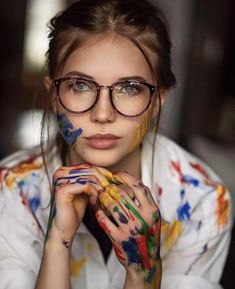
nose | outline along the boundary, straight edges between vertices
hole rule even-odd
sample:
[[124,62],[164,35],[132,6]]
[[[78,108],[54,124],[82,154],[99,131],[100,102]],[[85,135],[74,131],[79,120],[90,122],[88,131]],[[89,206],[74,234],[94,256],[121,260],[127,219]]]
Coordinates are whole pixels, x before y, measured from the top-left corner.
[[96,104],[91,111],[91,120],[94,122],[99,122],[103,123],[108,122],[112,122],[114,121],[116,117],[116,113],[114,108],[112,105],[110,97],[110,88],[107,86],[100,86],[100,88],[98,100]]

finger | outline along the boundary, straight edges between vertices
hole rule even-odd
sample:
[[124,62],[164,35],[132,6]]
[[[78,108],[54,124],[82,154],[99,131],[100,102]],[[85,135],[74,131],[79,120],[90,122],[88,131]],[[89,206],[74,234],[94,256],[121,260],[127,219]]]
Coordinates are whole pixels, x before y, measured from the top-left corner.
[[117,202],[113,202],[108,208],[108,210],[113,217],[114,219],[121,228],[129,223],[129,218],[125,211],[124,211],[120,205],[120,203],[116,201]]
[[[143,215],[142,209],[141,211],[139,207],[135,206],[137,205],[129,198],[128,200],[128,196],[123,196],[122,198],[122,202],[124,205],[126,209],[125,208],[125,212],[128,212],[128,217],[129,215],[134,222],[135,222],[136,226],[141,233],[147,233],[149,225],[148,226],[148,222],[146,222],[145,218]],[[152,223],[152,220],[151,221]]]
[[88,175],[92,174],[88,172],[87,169],[77,169],[75,165],[74,170],[73,167],[62,167],[55,171],[53,178],[53,185],[55,186],[59,186],[63,184],[73,183],[76,182],[77,178],[82,176],[84,175]]
[[145,206],[149,205],[149,200],[147,196],[148,192],[146,189],[146,185],[145,187],[142,182],[135,177],[125,172],[122,171],[117,173],[130,189],[133,191],[136,198],[141,207],[147,207]]
[[102,187],[105,188],[110,184],[111,181],[112,183],[112,173],[106,169],[102,168],[104,169],[100,170],[101,169],[95,166],[94,166],[90,168],[90,170],[97,178],[99,180]]
[[113,241],[111,242],[115,242],[115,240],[119,234],[119,230],[111,221],[106,215],[102,209],[101,209],[96,212],[96,218],[100,226],[106,233],[110,238]]
[[115,173],[110,171],[105,168],[101,167],[96,167],[96,169],[102,173],[110,183],[119,184],[125,184],[121,178]]
[[[87,182],[81,184],[77,183],[64,185],[58,188],[57,189],[55,193],[56,193],[56,197],[57,203],[70,205],[72,206],[74,201],[78,195],[83,194],[87,195],[90,200],[91,203],[96,204],[96,201],[98,196],[98,192],[94,186],[91,183]],[[76,199],[79,200],[79,199],[80,198]]]
[[111,184],[106,188],[104,193],[100,194],[100,200],[104,207],[109,208],[110,205],[116,201],[119,203],[125,213],[128,217],[128,218],[134,222],[136,222],[136,218],[134,216],[132,212],[134,211],[138,211],[138,207],[136,205],[131,199],[128,194],[124,191],[124,189],[117,185]]

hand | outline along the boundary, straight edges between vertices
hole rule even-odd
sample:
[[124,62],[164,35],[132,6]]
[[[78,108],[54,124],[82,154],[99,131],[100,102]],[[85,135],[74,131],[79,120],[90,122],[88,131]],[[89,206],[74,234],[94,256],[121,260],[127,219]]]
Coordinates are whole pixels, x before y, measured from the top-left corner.
[[[99,194],[99,199],[103,209],[98,210],[96,214],[97,219],[100,225],[108,235],[112,241],[115,252],[118,259],[128,272],[135,271],[143,277],[144,283],[152,288],[160,288],[161,274],[160,245],[160,224],[161,220],[159,210],[155,202],[149,189],[145,186],[139,180],[125,172],[119,172],[115,174],[110,178],[110,172],[102,168],[98,168],[102,173],[109,180],[113,179],[116,184],[112,183],[105,187],[105,191]],[[116,225],[109,219],[104,209],[110,213],[116,222]]]
[[106,179],[98,170],[87,164],[82,164],[69,167],[62,167],[56,171],[53,177],[53,189],[51,203],[51,207],[47,231],[46,240],[49,238],[52,225],[53,227],[53,232],[56,232],[63,245],[67,248],[71,248],[72,241],[84,215],[88,201],[94,205],[97,203],[98,192],[103,190],[102,184],[106,184],[108,183]]

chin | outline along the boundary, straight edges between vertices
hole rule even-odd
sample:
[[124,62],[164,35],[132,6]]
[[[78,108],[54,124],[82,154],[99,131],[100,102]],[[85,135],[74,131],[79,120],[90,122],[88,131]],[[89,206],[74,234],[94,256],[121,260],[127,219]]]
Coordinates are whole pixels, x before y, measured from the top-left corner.
[[114,166],[122,160],[122,157],[117,155],[118,154],[110,153],[105,150],[102,151],[90,153],[89,154],[90,157],[83,156],[84,162],[100,167],[108,168]]

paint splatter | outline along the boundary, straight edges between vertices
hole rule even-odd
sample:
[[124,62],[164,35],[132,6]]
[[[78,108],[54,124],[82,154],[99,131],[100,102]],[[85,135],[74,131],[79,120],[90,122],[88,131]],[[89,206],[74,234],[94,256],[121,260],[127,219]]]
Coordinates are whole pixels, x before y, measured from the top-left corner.
[[129,265],[134,263],[138,264],[140,263],[140,259],[138,251],[138,247],[137,246],[136,241],[133,237],[129,237],[129,239],[128,241],[124,241],[121,243],[124,251],[125,251],[128,257],[128,263]]
[[127,217],[126,219],[125,215],[122,214],[122,211],[121,213],[119,209],[116,205],[113,210],[113,211],[118,213],[119,219],[121,223],[127,224],[128,222]]
[[172,247],[176,242],[182,234],[182,224],[180,221],[176,221],[171,224],[167,224],[165,223],[162,227],[162,233],[165,233],[164,246],[168,249],[172,248]]
[[190,166],[201,174],[205,179],[209,179],[209,176],[205,170],[200,164],[196,163],[191,163],[190,161]]
[[65,140],[70,146],[74,147],[76,144],[77,139],[81,134],[83,132],[82,128],[76,129],[75,130],[72,124],[65,114],[61,114],[57,113],[57,118],[59,125],[61,133]]
[[141,142],[150,125],[151,118],[151,114],[147,112],[146,111],[143,115],[141,123],[137,125],[135,134],[135,138],[133,143],[130,149],[130,151],[133,151]]
[[200,259],[208,250],[208,244],[206,243],[203,247],[201,252],[200,252],[198,256],[192,263],[189,267],[185,274],[188,275],[192,269],[192,268]]
[[229,202],[226,198],[225,200],[226,190],[226,189],[223,185],[219,184],[218,185],[216,189],[217,197],[217,206],[216,210],[217,220],[219,226],[224,225],[228,223],[229,213]]
[[185,190],[181,190],[180,193],[181,199],[181,203],[178,209],[177,208],[178,220],[181,221],[185,221],[190,219],[190,211],[191,207],[189,203],[189,202],[184,200],[185,196]]
[[87,261],[87,258],[83,258],[80,260],[72,260],[70,265],[71,273],[72,277],[78,277],[82,269]]

